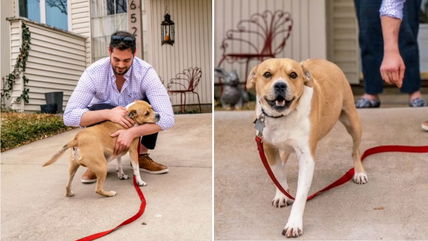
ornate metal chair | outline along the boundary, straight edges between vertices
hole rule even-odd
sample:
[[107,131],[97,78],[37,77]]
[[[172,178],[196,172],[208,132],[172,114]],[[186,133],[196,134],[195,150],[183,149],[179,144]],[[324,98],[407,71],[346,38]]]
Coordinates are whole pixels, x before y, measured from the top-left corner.
[[[237,29],[231,29],[226,32],[226,36],[223,40],[220,47],[223,52],[217,67],[220,67],[224,61],[231,63],[237,62],[245,64],[245,80],[248,73],[249,64],[251,60],[255,60],[262,61],[267,58],[273,58],[285,48],[287,39],[289,38],[292,30],[293,21],[290,13],[279,10],[273,12],[269,10],[266,10],[262,13],[256,13],[251,15],[250,19],[242,20],[237,24]],[[219,78],[219,84],[221,87],[221,81]]]
[[199,94],[195,91],[200,81],[202,76],[202,70],[198,67],[192,67],[185,69],[182,73],[178,73],[175,77],[170,79],[167,85],[168,92],[172,95],[176,94],[180,94],[180,109],[184,114],[186,103],[186,94],[189,93],[195,94],[197,96],[199,107],[200,112],[202,112]]

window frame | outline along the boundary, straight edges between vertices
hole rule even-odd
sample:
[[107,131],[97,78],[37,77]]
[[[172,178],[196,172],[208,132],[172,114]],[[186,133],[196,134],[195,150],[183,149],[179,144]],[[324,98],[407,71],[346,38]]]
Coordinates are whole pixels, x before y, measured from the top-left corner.
[[[70,31],[72,31],[72,25],[71,20],[72,22],[71,13],[71,0],[67,0],[67,29],[61,29],[61,30],[69,32]],[[40,2],[40,23],[48,25],[46,22],[46,0],[39,0]],[[18,6],[15,8],[15,12],[16,16],[21,17],[20,11],[21,7],[19,1],[20,0],[15,0],[15,6]],[[49,26],[54,27],[54,26],[49,25]]]

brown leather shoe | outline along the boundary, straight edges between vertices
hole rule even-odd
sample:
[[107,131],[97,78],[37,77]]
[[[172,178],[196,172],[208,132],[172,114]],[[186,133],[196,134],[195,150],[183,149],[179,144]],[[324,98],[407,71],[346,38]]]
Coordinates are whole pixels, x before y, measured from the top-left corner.
[[95,173],[88,169],[83,173],[83,174],[81,178],[81,182],[85,184],[89,184],[94,183],[96,182],[97,178],[95,174]]
[[149,156],[149,154],[140,154],[139,157],[139,166],[140,170],[148,173],[155,174],[161,174],[166,173],[169,171],[167,166],[165,166],[152,160]]

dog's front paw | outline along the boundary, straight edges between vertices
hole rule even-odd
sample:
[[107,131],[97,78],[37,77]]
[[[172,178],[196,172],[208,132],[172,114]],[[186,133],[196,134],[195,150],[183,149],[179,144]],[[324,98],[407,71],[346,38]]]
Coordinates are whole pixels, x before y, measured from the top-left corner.
[[107,197],[112,197],[116,195],[117,193],[115,191],[111,191],[97,190],[96,192],[101,195]]
[[281,192],[277,190],[275,196],[272,201],[272,206],[276,207],[277,208],[281,208],[286,207],[292,204],[293,202],[294,201],[290,199]]
[[137,178],[137,180],[136,181],[139,186],[145,186],[148,184],[141,179],[142,178]]
[[71,191],[67,192],[66,192],[65,196],[68,197],[73,197],[75,194]]
[[282,232],[282,235],[286,236],[288,238],[292,237],[293,238],[301,236],[303,233],[303,227],[302,221],[295,221],[289,220],[284,228]]
[[353,182],[357,184],[366,184],[368,182],[368,178],[366,173],[364,172],[358,172],[358,173],[356,172],[353,177]]
[[117,175],[120,180],[125,180],[129,179],[129,176],[123,173],[117,172]]

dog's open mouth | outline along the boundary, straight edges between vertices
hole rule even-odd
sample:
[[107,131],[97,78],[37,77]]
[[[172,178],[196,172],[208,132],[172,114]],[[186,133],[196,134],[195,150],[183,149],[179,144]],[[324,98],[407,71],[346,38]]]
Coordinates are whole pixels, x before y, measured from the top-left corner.
[[288,100],[282,96],[280,95],[278,95],[275,99],[271,100],[270,100],[265,97],[266,102],[271,106],[271,108],[275,109],[277,111],[281,111],[289,107],[294,100],[294,96],[291,100]]

